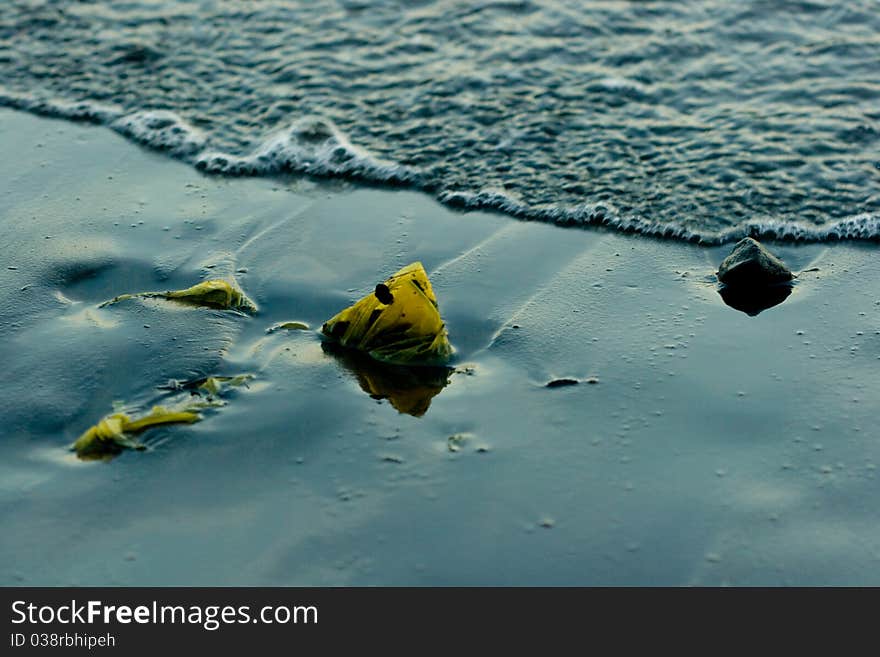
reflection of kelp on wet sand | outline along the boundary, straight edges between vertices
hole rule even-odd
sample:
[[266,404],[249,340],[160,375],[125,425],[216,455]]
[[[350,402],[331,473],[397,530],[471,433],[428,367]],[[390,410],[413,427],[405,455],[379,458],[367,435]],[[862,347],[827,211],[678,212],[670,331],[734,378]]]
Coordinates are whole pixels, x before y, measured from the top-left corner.
[[206,377],[184,382],[173,381],[162,388],[173,392],[166,394],[166,402],[173,402],[169,405],[155,405],[149,413],[133,418],[123,411],[110,414],[88,429],[70,447],[83,460],[107,460],[118,454],[124,449],[144,450],[145,446],[135,437],[153,427],[172,424],[190,424],[201,420],[203,411],[224,406],[226,402],[219,397],[231,387],[247,386],[253,375],[239,375],[231,377]]
[[380,362],[361,352],[330,342],[324,342],[321,349],[331,355],[347,370],[354,375],[362,389],[374,399],[386,399],[398,412],[420,417],[426,413],[432,400],[449,382],[453,369],[447,367],[411,366],[396,365]]

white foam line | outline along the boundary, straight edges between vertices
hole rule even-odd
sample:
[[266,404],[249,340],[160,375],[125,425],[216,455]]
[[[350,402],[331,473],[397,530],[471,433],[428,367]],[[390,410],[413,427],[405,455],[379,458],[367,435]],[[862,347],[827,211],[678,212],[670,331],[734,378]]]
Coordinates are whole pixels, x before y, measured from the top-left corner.
[[[211,150],[206,137],[177,114],[166,110],[123,111],[116,107],[87,102],[70,102],[10,91],[0,86],[0,105],[44,115],[100,123],[141,144],[167,152],[209,173],[232,175],[274,175],[290,172],[319,176],[331,176],[388,184],[402,184],[426,190],[433,185],[423,171],[380,158],[355,145],[329,120],[315,116],[304,117],[288,128],[272,135],[249,155],[234,155]],[[502,190],[485,189],[475,192],[443,189],[436,197],[441,203],[458,208],[499,211],[524,220],[568,226],[597,226],[654,237],[687,241],[703,245],[718,245],[750,236],[758,239],[793,242],[814,242],[847,240],[880,241],[880,215],[865,213],[817,225],[770,219],[753,220],[718,232],[701,232],[679,225],[649,220],[639,216],[620,216],[611,204],[585,203],[574,206],[531,206]]]
[[347,137],[330,121],[319,117],[310,116],[298,120],[291,127],[271,135],[249,156],[239,156],[218,152],[203,152],[194,161],[198,168],[208,172],[231,174],[260,175],[294,172],[320,176],[335,176],[357,178],[375,182],[420,185],[423,177],[418,170],[376,157],[367,151],[350,143]]
[[880,215],[865,213],[818,225],[768,219],[755,220],[717,232],[701,232],[667,223],[648,220],[638,216],[619,217],[610,204],[584,204],[576,206],[555,206],[533,207],[495,190],[486,190],[475,193],[461,191],[443,192],[438,197],[441,202],[454,206],[470,209],[497,210],[524,220],[571,226],[604,226],[623,232],[636,233],[648,236],[679,240],[714,246],[748,237],[772,241],[811,242],[851,240],[880,241]]

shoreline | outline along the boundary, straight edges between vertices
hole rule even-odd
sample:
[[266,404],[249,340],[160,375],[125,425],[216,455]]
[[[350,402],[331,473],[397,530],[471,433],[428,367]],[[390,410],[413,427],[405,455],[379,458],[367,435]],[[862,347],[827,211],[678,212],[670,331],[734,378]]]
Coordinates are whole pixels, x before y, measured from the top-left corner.
[[[770,248],[795,271],[820,268],[801,277],[787,300],[753,318],[725,306],[712,275],[731,246],[710,247],[598,229],[568,230],[488,212],[455,212],[419,192],[301,179],[208,177],[180,162],[135,146],[105,129],[1,110],[0,139],[12,156],[0,164],[5,185],[0,196],[0,237],[5,245],[0,286],[6,374],[0,406],[5,422],[0,507],[8,538],[0,549],[0,582],[7,585],[262,585],[877,584],[880,580],[880,517],[871,502],[879,489],[880,445],[870,433],[878,408],[880,269],[873,243],[775,243]],[[421,417],[399,412],[387,391],[401,385],[328,354],[315,332],[265,333],[278,322],[303,321],[314,329],[403,265],[424,262],[456,352],[457,373],[434,394]],[[80,462],[65,448],[118,402],[147,407],[169,378],[254,373],[253,385],[230,394],[227,405],[194,425],[159,428],[145,434],[147,452],[125,452],[108,463]],[[98,311],[98,303],[124,293],[185,288],[207,277],[233,276],[259,309],[254,318],[142,299]],[[567,378],[580,384],[547,388],[552,380]]]
[[[621,216],[612,203],[600,201],[568,206],[531,206],[501,190],[483,189],[476,192],[463,190],[443,190],[424,181],[424,172],[398,163],[377,158],[349,141],[347,136],[329,121],[308,116],[282,130],[269,135],[247,155],[219,152],[208,149],[200,132],[175,113],[167,110],[125,112],[119,108],[85,102],[68,102],[37,99],[0,89],[0,112],[17,111],[52,120],[63,120],[103,128],[120,135],[133,144],[182,163],[208,175],[229,178],[263,178],[282,181],[293,176],[305,177],[316,184],[346,184],[389,191],[406,190],[423,194],[453,211],[498,213],[517,220],[578,229],[607,229],[618,233],[716,247],[734,243],[747,236],[766,242],[794,243],[863,242],[875,244],[880,242],[880,216],[869,213],[854,214],[819,225],[761,217],[721,229],[707,232],[685,226],[647,219],[637,215]],[[296,135],[316,129],[326,134],[326,140],[318,145],[298,143]],[[346,154],[339,162],[335,159],[337,151]]]

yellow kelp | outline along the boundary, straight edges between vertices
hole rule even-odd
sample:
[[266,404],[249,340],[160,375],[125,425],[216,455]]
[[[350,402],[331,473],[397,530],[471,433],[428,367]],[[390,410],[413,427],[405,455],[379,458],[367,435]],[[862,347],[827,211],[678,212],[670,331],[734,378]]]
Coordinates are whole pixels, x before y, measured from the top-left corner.
[[405,267],[376,287],[374,292],[339,313],[323,325],[322,332],[344,346],[366,352],[375,359],[396,364],[441,364],[446,362],[452,353],[444,323],[441,319],[436,298],[422,264],[415,262]]
[[212,279],[182,290],[159,292],[148,292],[120,295],[98,306],[103,307],[134,298],[161,298],[222,309],[231,309],[249,313],[256,312],[256,305],[235,285],[221,279]]
[[[84,432],[70,447],[81,459],[99,459],[112,457],[124,449],[144,449],[144,445],[137,441],[134,436],[153,427],[170,424],[193,423],[202,419],[201,411],[224,406],[226,402],[218,397],[229,387],[245,386],[255,377],[251,373],[232,376],[210,376],[182,382],[174,380],[159,388],[171,391],[176,403],[172,406],[155,405],[149,413],[133,418],[122,411],[108,415]],[[164,393],[167,401],[169,393]]]
[[134,420],[124,413],[116,413],[106,417],[83,433],[71,447],[79,456],[87,458],[116,453],[123,448],[143,449],[143,445],[136,441],[131,436],[154,426],[177,423],[192,423],[201,419],[200,415],[192,410],[175,410],[155,405],[150,413]]
[[306,331],[310,329],[309,325],[303,322],[295,321],[289,321],[274,325],[265,331],[268,333],[274,333],[283,330],[289,331],[296,330],[301,330]]
[[232,387],[247,386],[248,382],[256,377],[252,374],[242,374],[233,376],[207,376],[184,381],[180,381],[175,379],[170,380],[165,384],[158,387],[162,390],[179,391],[187,390],[194,394],[199,395],[205,393],[210,397],[218,395],[225,387]]
[[254,376],[250,374],[233,376],[211,376],[207,377],[197,386],[198,390],[206,392],[210,396],[215,396],[219,394],[225,386],[237,387],[242,385],[247,386],[248,381],[252,380]]

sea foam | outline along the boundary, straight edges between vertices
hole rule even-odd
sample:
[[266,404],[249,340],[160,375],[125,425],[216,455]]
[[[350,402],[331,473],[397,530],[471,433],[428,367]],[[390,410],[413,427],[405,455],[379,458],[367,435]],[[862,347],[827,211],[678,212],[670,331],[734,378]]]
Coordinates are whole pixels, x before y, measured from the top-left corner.
[[251,155],[241,156],[220,152],[204,151],[195,160],[195,165],[206,172],[241,175],[267,175],[293,172],[319,176],[345,177],[375,182],[420,185],[422,175],[417,170],[389,161],[377,158],[366,150],[352,144],[346,135],[330,121],[321,117],[309,116],[298,120],[289,128],[270,136]]
[[720,231],[696,230],[684,223],[678,224],[648,219],[637,214],[620,212],[612,203],[586,201],[576,205],[552,204],[530,205],[504,188],[486,188],[475,191],[439,188],[425,171],[383,159],[356,145],[331,121],[319,116],[307,116],[294,121],[288,128],[270,135],[248,155],[239,155],[213,149],[207,136],[176,113],[168,110],[145,110],[125,112],[115,106],[89,102],[71,102],[12,92],[0,88],[0,104],[41,115],[105,125],[120,134],[144,146],[173,155],[207,173],[222,175],[267,176],[293,173],[322,177],[336,177],[381,184],[405,185],[433,193],[439,202],[457,209],[498,211],[523,220],[578,227],[600,227],[658,238],[681,240],[706,245],[719,245],[749,236],[757,239],[793,242],[814,242],[848,240],[880,241],[880,214],[863,213],[818,224],[762,217],[748,220]]
[[562,226],[605,227],[627,233],[635,233],[658,238],[673,239],[711,246],[737,241],[745,237],[767,240],[794,242],[814,242],[847,240],[866,241],[880,241],[880,215],[865,213],[816,225],[793,221],[782,221],[769,218],[751,220],[718,232],[692,230],[682,225],[648,220],[639,216],[621,216],[613,205],[605,203],[586,203],[574,206],[528,206],[514,196],[497,189],[487,189],[479,192],[445,191],[438,194],[438,200],[453,207],[475,210],[496,210],[523,220],[557,224]]
[[162,110],[163,111],[140,111],[118,117],[109,124],[112,129],[137,142],[155,149],[167,151],[184,159],[202,152],[206,144],[206,138],[200,131],[187,123],[174,112]]

